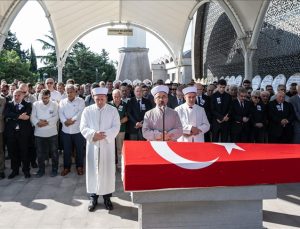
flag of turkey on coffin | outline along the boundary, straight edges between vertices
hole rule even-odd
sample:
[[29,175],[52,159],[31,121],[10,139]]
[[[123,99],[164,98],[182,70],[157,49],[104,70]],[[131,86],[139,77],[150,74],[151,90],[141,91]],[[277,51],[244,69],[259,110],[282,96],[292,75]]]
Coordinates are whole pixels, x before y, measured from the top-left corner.
[[238,186],[249,185],[300,182],[300,145],[294,144],[255,144],[241,143],[237,144],[233,143],[196,143],[133,141],[125,141],[123,147],[123,179],[125,191],[136,191],[162,189],[169,189],[222,186]]

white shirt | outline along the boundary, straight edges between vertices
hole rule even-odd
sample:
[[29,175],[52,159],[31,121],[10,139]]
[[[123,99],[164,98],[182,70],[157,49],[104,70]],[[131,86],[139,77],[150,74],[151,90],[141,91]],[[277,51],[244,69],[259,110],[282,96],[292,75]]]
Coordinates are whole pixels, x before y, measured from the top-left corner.
[[[58,111],[58,105],[56,102],[50,101],[46,106],[42,101],[38,101],[34,103],[33,102],[32,108],[31,119],[32,125],[36,127],[35,128],[34,135],[40,137],[50,137],[56,135],[57,135],[57,131]],[[40,120],[46,120],[48,121],[48,125],[43,127],[38,127],[37,124]]]
[[[57,103],[61,102],[59,101],[62,100],[62,96],[58,91],[54,90],[50,92],[50,94],[51,92],[50,97],[52,101],[56,101]],[[43,99],[42,98],[41,92],[40,94],[39,92],[38,99],[39,100]]]
[[[67,134],[76,134],[80,132],[80,127],[79,129],[80,124],[81,114],[85,107],[85,103],[83,99],[79,97],[75,97],[74,101],[69,101],[68,97],[60,101],[59,106],[59,117],[62,124],[63,124],[62,131]],[[74,124],[67,127],[64,123],[68,119],[76,120]]]

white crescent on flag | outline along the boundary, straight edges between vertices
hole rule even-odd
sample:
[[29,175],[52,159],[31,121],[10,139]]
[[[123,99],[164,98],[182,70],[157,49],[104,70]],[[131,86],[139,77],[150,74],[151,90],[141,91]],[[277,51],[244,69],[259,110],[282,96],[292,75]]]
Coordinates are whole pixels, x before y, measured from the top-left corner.
[[161,157],[170,162],[182,168],[191,170],[202,169],[207,167],[211,165],[219,159],[219,157],[213,160],[205,162],[188,160],[188,159],[182,157],[177,154],[168,146],[167,142],[165,142],[151,141],[150,143],[153,148]]
[[[192,170],[202,169],[207,167],[211,165],[219,159],[219,157],[213,160],[204,162],[200,161],[195,161],[189,160],[180,156],[175,152],[168,146],[167,142],[161,141],[150,141],[150,143],[153,148],[156,152],[158,154],[163,158],[168,161],[182,168]],[[228,154],[230,155],[232,151],[232,149],[237,149],[243,151],[245,150],[238,146],[234,143],[212,143],[219,145],[224,146]]]

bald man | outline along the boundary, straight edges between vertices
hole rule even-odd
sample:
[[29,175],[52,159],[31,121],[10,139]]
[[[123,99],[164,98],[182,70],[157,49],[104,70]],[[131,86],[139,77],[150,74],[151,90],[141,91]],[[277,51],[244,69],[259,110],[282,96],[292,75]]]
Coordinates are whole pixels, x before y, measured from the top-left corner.
[[276,95],[275,100],[271,101],[268,106],[269,129],[269,143],[290,143],[292,142],[293,132],[292,123],[294,119],[294,112],[293,108],[291,104],[285,101],[285,94],[283,91],[279,91]]

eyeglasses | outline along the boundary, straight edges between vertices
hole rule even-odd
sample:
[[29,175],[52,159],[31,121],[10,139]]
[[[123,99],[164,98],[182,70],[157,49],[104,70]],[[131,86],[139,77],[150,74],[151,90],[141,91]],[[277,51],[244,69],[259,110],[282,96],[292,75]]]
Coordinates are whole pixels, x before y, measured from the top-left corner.
[[252,98],[258,99],[260,98],[256,96],[252,96]]
[[48,82],[45,84],[53,84],[53,82]]
[[169,90],[178,90],[176,88],[172,88]]

